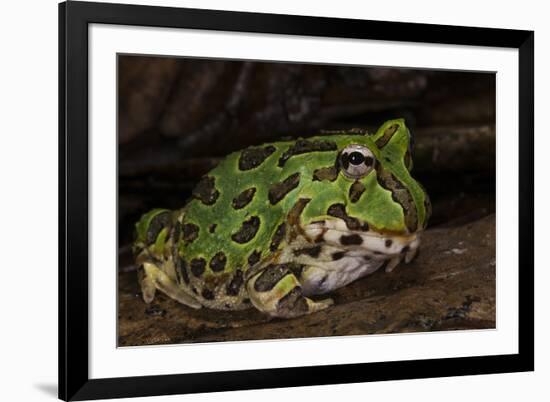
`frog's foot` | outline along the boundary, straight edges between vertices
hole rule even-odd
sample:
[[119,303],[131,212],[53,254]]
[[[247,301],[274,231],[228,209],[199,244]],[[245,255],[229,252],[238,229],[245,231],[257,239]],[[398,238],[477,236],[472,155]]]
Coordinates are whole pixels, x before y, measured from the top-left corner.
[[332,305],[334,300],[328,299],[318,301],[314,301],[304,296],[300,283],[292,270],[294,264],[270,264],[250,278],[247,283],[247,287],[251,302],[257,309],[274,317],[291,318],[300,316],[322,310]]
[[186,292],[186,288],[181,287],[164,272],[151,262],[143,262],[138,272],[143,298],[146,303],[151,303],[154,298],[157,289],[181,303],[193,308],[197,309],[201,308],[201,304],[189,293]]
[[418,253],[418,247],[414,247],[405,252],[404,254],[394,257],[387,262],[385,266],[385,271],[389,273],[393,271],[401,262],[408,264],[414,260]]

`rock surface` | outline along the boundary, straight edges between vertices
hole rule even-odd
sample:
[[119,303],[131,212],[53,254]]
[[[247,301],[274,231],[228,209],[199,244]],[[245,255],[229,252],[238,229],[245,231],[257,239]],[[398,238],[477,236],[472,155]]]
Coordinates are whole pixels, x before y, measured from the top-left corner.
[[490,215],[476,221],[457,226],[447,225],[430,228],[423,234],[421,251],[417,258],[409,265],[401,264],[391,273],[379,271],[332,293],[336,305],[327,310],[291,320],[271,319],[255,310],[236,312],[223,312],[205,309],[195,310],[179,304],[159,293],[151,305],[147,305],[141,300],[135,272],[119,271],[119,346],[221,341],[372,334],[496,328],[495,299],[495,215]]

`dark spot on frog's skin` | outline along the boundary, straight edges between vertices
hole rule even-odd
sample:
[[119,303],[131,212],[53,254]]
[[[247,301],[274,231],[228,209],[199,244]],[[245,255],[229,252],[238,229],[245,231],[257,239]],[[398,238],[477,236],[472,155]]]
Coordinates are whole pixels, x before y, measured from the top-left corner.
[[411,154],[409,150],[407,150],[404,157],[404,163],[408,170],[410,171],[412,167],[412,159]]
[[241,270],[237,270],[234,275],[230,283],[229,282],[226,288],[226,294],[230,296],[237,296],[239,293],[244,281],[243,276],[243,274]]
[[207,300],[213,300],[214,298],[214,293],[210,290],[206,288],[204,288],[201,293],[202,297]]
[[172,241],[173,243],[177,243],[179,241],[181,234],[182,230],[182,226],[180,222],[178,220],[175,225],[171,235]]
[[162,229],[170,225],[170,212],[166,211],[158,214],[159,215],[154,216],[150,222],[146,232],[146,244],[149,245],[154,243]]
[[350,216],[346,213],[345,206],[339,203],[337,204],[333,204],[329,207],[327,211],[327,215],[333,216],[338,218],[344,220],[348,229],[353,230],[357,230],[368,231],[368,223],[362,223],[356,218]]
[[360,245],[363,243],[363,239],[357,234],[352,234],[350,235],[342,235],[340,238],[340,243],[343,245]]
[[248,298],[244,298],[243,301],[244,304],[250,304],[250,299]]
[[385,157],[385,159],[388,163],[392,163],[391,159],[387,157]]
[[305,267],[306,266],[302,264],[292,263],[288,263],[287,266],[288,268],[291,272],[293,274],[298,278],[300,278],[302,274]]
[[287,221],[290,228],[290,232],[287,237],[288,237],[289,241],[296,239],[299,234],[304,235],[303,231],[301,227],[300,217],[306,205],[312,200],[307,198],[300,198],[293,206],[290,210],[287,216]]
[[365,159],[364,164],[368,167],[373,166],[374,164],[374,159],[372,157],[368,156]]
[[397,130],[398,130],[399,126],[398,124],[393,124],[385,130],[384,134],[379,138],[375,142],[377,147],[380,148],[384,147],[389,141],[393,136]]
[[277,228],[272,238],[270,246],[270,251],[274,252],[278,249],[285,236],[286,232],[286,223],[282,222]]
[[339,160],[341,165],[344,170],[347,170],[349,166],[349,155],[347,152],[343,152],[340,156]]
[[349,197],[351,202],[354,203],[358,202],[361,197],[366,189],[363,183],[359,182],[360,181],[356,181],[350,186],[349,193]]
[[331,181],[331,182],[337,179],[338,175],[338,170],[336,166],[330,166],[332,167],[327,167],[316,169],[313,174],[313,181]]
[[255,236],[260,226],[260,221],[259,217],[255,216],[251,216],[249,219],[243,222],[240,229],[235,233],[231,235],[232,240],[240,244],[246,243],[252,240]]
[[403,252],[403,254],[409,251],[410,249],[411,248],[407,245],[408,246],[404,246],[401,251],[402,254]]
[[264,292],[272,290],[275,285],[284,277],[290,274],[290,272],[286,264],[270,264],[265,268],[257,278],[254,284],[254,289],[259,292]]
[[226,255],[222,252],[220,251],[214,255],[210,261],[209,265],[212,271],[216,272],[220,272],[224,270],[227,260]]
[[288,217],[288,221],[291,226],[299,225],[300,221],[300,216],[306,206],[311,200],[312,199],[304,198],[300,198],[294,205],[289,212]]
[[197,290],[193,285],[192,289],[193,293],[198,294],[198,291]]
[[233,208],[236,209],[241,209],[250,203],[253,199],[254,195],[256,191],[256,188],[252,187],[247,189],[246,189],[233,199],[232,204]]
[[300,315],[305,313],[309,310],[306,298],[303,297],[301,288],[297,286],[280,299],[277,303],[277,312],[285,314]]
[[340,251],[338,252],[334,252],[331,256],[333,261],[336,261],[341,259],[345,256],[345,252]]
[[216,229],[217,225],[218,224],[211,224],[208,226],[208,230],[210,233],[214,233]]
[[261,165],[270,155],[276,151],[276,148],[271,145],[264,147],[256,147],[248,148],[242,151],[238,163],[239,169],[242,171],[250,170],[255,168]]
[[307,247],[294,250],[293,252],[295,256],[303,255],[307,255],[313,258],[318,258],[322,249],[320,245],[316,245],[318,246]]
[[193,190],[192,194],[194,198],[198,199],[204,204],[209,205],[213,205],[219,197],[219,192],[215,186],[215,181],[214,177],[208,176],[204,176]]
[[300,173],[298,172],[287,177],[284,181],[272,184],[269,189],[268,198],[271,204],[274,205],[281,201],[284,197],[298,186],[300,182]]
[[257,262],[258,263],[261,257],[261,252],[257,250],[256,250],[252,252],[248,258],[248,262],[250,267],[254,266]]
[[198,226],[194,224],[190,223],[187,223],[182,226],[183,236],[183,240],[187,242],[191,242],[195,240],[198,236],[200,230]]
[[293,156],[313,152],[320,152],[333,151],[337,150],[337,146],[335,142],[331,141],[323,141],[319,140],[315,141],[300,139],[296,141],[296,143],[287,149],[282,155],[279,160],[278,165],[279,167],[283,167],[288,160]]
[[387,248],[391,247],[391,246],[393,242],[391,239],[386,239],[385,241],[385,245]]
[[324,242],[324,234],[326,233],[327,229],[325,228],[323,228],[321,233],[315,237],[317,238],[314,239],[314,243],[320,243]]
[[195,277],[199,277],[204,273],[206,265],[206,262],[204,258],[193,258],[190,263],[191,271]]
[[182,258],[178,256],[175,256],[174,261],[175,259],[176,274],[176,278],[178,283],[181,285],[182,281],[186,284],[190,283],[189,282],[189,278],[187,270],[187,265],[186,261]]
[[405,220],[405,224],[411,233],[417,230],[418,222],[417,210],[411,194],[407,188],[392,174],[381,166],[379,166],[377,170],[377,179],[381,187],[391,192],[392,199],[403,208]]

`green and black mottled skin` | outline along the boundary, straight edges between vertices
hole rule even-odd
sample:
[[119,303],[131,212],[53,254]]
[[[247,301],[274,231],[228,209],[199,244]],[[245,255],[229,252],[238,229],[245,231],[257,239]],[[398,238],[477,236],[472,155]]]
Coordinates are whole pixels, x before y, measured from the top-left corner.
[[[365,250],[364,261],[373,253],[368,239],[383,240],[387,248],[398,239],[410,239],[425,228],[429,214],[429,199],[420,184],[410,176],[412,165],[409,132],[403,119],[385,122],[376,133],[371,135],[359,130],[260,145],[229,154],[219,165],[204,176],[194,190],[192,198],[182,209],[175,211],[156,209],[149,212],[136,224],[137,238],[134,248],[145,302],[151,302],[157,288],[187,306],[234,310],[253,306],[273,316],[292,317],[326,308],[332,302],[314,302],[303,293],[304,281],[310,280],[326,267],[332,274],[333,288],[340,286],[333,273],[339,269],[335,261],[353,250]],[[360,165],[361,176],[347,174],[357,161],[349,161],[355,146],[366,155]],[[380,263],[396,256],[393,251],[379,259]],[[409,251],[409,246],[404,246],[401,255]],[[311,268],[309,278],[303,274]],[[335,243],[331,238],[340,234]],[[349,264],[341,267],[349,270]]]

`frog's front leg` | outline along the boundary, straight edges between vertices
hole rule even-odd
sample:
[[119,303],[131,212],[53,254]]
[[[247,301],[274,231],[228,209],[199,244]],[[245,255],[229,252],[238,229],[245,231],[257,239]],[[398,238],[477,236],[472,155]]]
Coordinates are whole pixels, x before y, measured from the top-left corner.
[[247,288],[250,299],[253,305],[259,310],[272,316],[286,318],[292,318],[322,310],[332,305],[333,299],[327,299],[319,301],[314,301],[304,296],[301,285],[297,277],[293,271],[297,266],[297,264],[287,263],[289,264],[270,264],[252,276],[247,282]]

